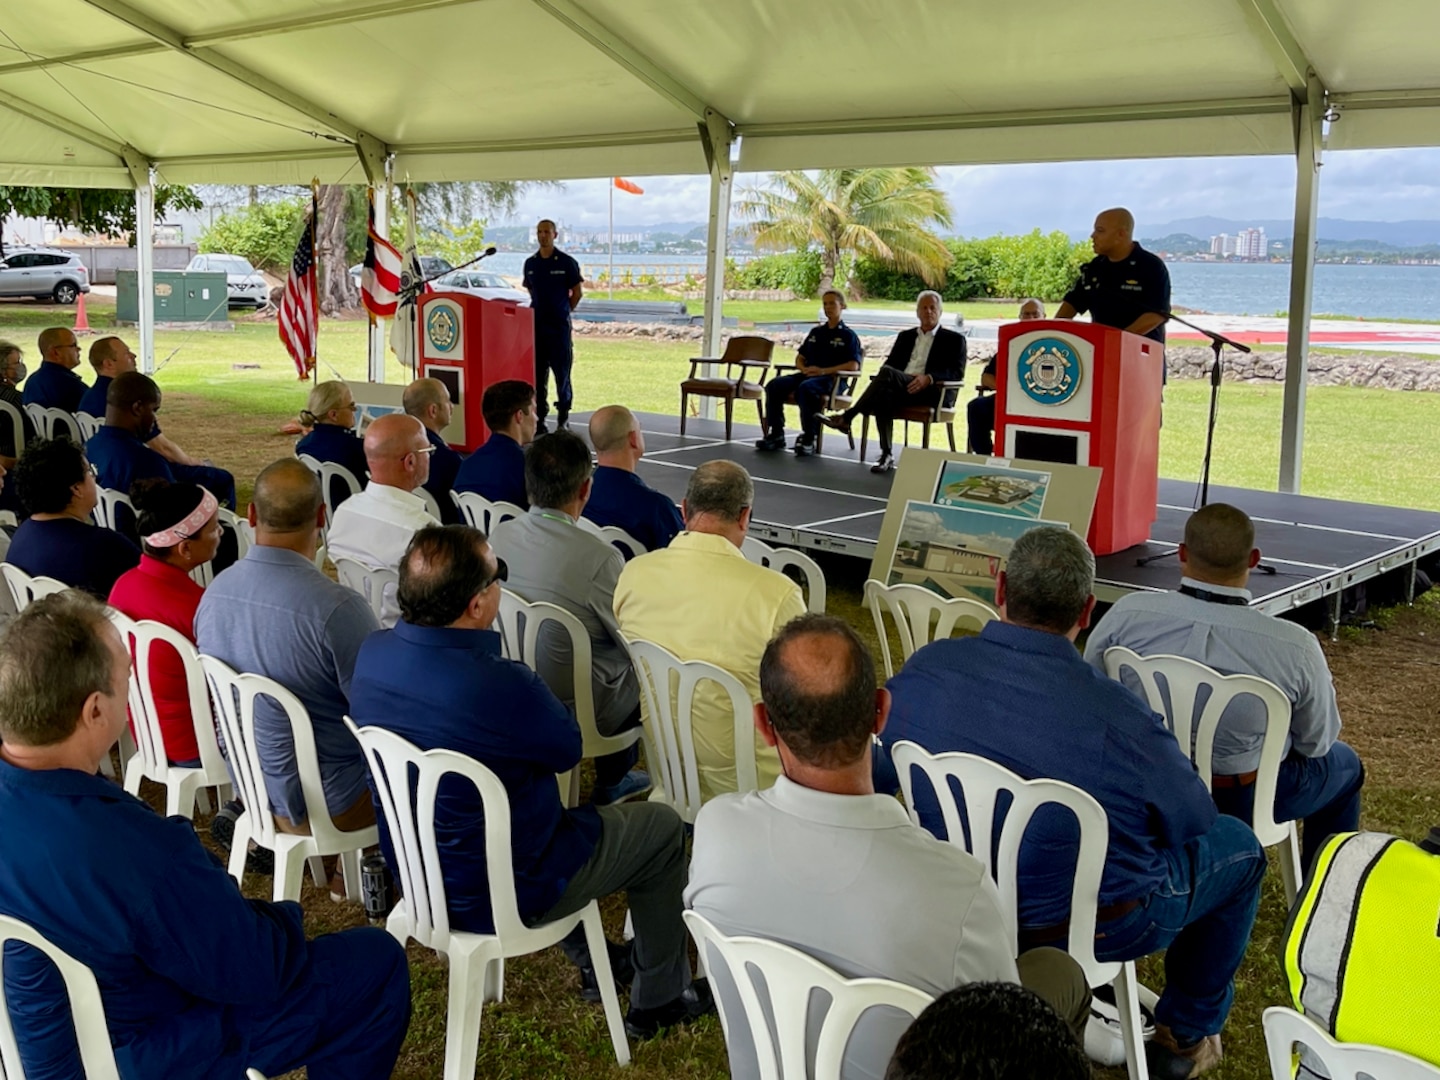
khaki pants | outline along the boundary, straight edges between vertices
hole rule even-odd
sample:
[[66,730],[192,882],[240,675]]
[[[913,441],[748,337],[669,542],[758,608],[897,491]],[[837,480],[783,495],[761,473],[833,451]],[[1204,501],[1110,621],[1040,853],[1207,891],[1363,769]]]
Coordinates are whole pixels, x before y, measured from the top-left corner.
[[1090,1012],[1091,994],[1082,969],[1077,962],[1061,949],[1042,947],[1022,953],[1016,961],[1021,985],[1035,992],[1056,1010],[1069,1027],[1082,1047]]

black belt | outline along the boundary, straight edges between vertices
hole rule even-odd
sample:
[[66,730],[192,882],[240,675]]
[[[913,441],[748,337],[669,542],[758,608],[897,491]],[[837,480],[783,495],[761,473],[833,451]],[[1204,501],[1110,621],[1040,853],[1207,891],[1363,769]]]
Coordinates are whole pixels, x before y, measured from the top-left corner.
[[[1021,951],[1067,939],[1071,921],[1067,919],[1061,923],[1046,927],[1034,928],[1022,928],[1017,932]],[[1132,899],[1098,907],[1096,911],[1096,925],[1123,917],[1139,907],[1143,901]],[[1097,930],[1096,938],[1105,936]]]

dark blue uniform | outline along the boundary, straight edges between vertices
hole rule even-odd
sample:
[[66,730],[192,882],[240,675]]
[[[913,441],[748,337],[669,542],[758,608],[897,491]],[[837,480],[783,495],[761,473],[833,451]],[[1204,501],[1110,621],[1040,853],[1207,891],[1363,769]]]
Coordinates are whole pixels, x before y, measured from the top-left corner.
[[25,382],[23,392],[24,405],[37,404],[43,407],[60,408],[72,413],[76,411],[87,389],[82,379],[69,369],[57,363],[46,361],[38,365]]
[[442,524],[463,524],[463,519],[451,495],[464,457],[449,446],[439,434],[427,428],[426,432],[428,440],[435,450],[431,457],[429,477],[424,487],[435,499],[440,508]]
[[[295,448],[296,456],[307,455],[323,463],[333,463],[346,468],[363,488],[368,479],[368,468],[363,446],[363,440],[350,429],[335,423],[315,423],[310,433],[298,441]],[[330,505],[337,509],[349,495],[351,490],[342,481],[333,480],[330,492]]]
[[[820,429],[819,414],[835,380],[835,375],[811,376],[797,371],[770,380],[766,387],[766,435],[775,438],[782,438],[784,433],[784,405],[793,392],[800,414],[802,438],[813,445]],[[799,349],[800,362],[805,365],[828,368],[853,362],[858,367],[862,359],[862,349],[857,335],[841,321],[833,328],[823,324],[812,329]]]
[[[1097,256],[1082,267],[1079,278],[1063,300],[1079,313],[1090,313],[1094,322],[1123,330],[1146,313],[1169,313],[1171,289],[1167,267],[1161,259],[1135,243],[1129,255],[1122,260],[1113,261],[1106,256]],[[1165,339],[1165,322],[1161,323],[1144,335],[1164,345]]]
[[600,466],[594,472],[590,497],[583,510],[583,516],[599,526],[618,526],[651,551],[666,547],[673,538],[684,529],[684,524],[674,500],[648,485],[636,474],[620,468]]
[[460,492],[474,492],[491,501],[506,501],[528,510],[524,478],[525,452],[514,439],[504,433],[492,433],[485,443],[463,461],[455,478],[453,490]]
[[555,400],[558,423],[564,424],[570,411],[573,399],[571,376],[573,361],[570,296],[571,290],[583,280],[579,265],[572,257],[556,249],[548,259],[536,254],[526,259],[523,270],[523,283],[531,298],[531,307],[534,317],[536,373],[535,379],[537,415],[542,424],[548,414],[548,387],[550,372],[554,372],[556,385]]

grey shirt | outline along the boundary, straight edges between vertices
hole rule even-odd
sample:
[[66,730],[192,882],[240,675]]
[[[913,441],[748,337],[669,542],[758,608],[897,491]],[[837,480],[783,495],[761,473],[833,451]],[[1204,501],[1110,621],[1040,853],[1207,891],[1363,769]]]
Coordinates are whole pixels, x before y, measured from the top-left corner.
[[[367,769],[359,746],[342,722],[349,709],[348,693],[357,653],[365,638],[380,627],[364,598],[327,578],[308,558],[284,549],[254,545],[243,559],[218,575],[203,596],[195,618],[198,651],[220,659],[238,672],[253,672],[275,680],[297,696],[309,713],[327,807],[333,815],[353,806],[366,791]],[[307,812],[297,773],[288,719],[277,705],[262,697],[256,703],[256,743],[272,809],[297,824],[307,819]]]
[[[1314,635],[1302,627],[1244,606],[1212,602],[1175,592],[1135,592],[1122,597],[1098,623],[1085,646],[1085,660],[1103,672],[1105,650],[1118,644],[1141,655],[1172,654],[1195,660],[1223,674],[1253,674],[1276,684],[1292,703],[1289,749],[1309,758],[1326,755],[1338,737],[1341,723],[1328,664]],[[1265,709],[1254,697],[1240,697],[1226,709],[1216,733],[1211,769],[1218,775],[1232,775],[1252,771],[1258,767],[1265,724]],[[1207,591],[1250,598],[1248,590],[1224,587],[1183,578],[1182,583]],[[1132,690],[1141,693],[1139,682],[1126,673]]]
[[[509,572],[507,587],[529,602],[551,602],[575,615],[586,628],[592,648],[592,683],[597,727],[602,734],[612,734],[638,707],[640,690],[613,611],[615,589],[624,561],[617,549],[559,510],[531,507],[525,517],[506,520],[494,528],[490,541],[497,555],[507,563]],[[573,709],[572,653],[568,635],[558,632],[541,634],[537,672],[556,695]]]
[[[751,935],[779,941],[803,950],[847,977],[884,977],[936,994],[971,981],[1020,981],[1002,917],[998,891],[980,862],[956,846],[938,840],[910,822],[902,805],[892,797],[835,795],[807,788],[781,776],[772,788],[752,793],[718,795],[697,816],[686,904],[728,935]],[[844,1079],[881,1077],[909,1018],[895,1010],[872,1010],[865,1015],[847,1047]],[[748,1033],[731,1030],[729,1051],[733,1078],[758,1077],[758,1067]],[[725,996],[736,992],[724,978],[715,989]]]

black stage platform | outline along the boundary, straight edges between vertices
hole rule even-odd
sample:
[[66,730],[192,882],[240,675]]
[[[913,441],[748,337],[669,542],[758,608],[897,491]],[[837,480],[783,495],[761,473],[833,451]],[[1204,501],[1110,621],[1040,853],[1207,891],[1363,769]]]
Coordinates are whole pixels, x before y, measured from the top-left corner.
[[[639,414],[648,447],[638,471],[650,485],[680,501],[693,468],[707,460],[727,458],[743,465],[756,481],[756,497],[750,532],[769,542],[872,559],[889,495],[891,477],[873,475],[837,432],[826,433],[823,455],[798,460],[790,451],[762,453],[752,447],[760,429],[736,423],[734,441],[725,442],[722,422],[691,418],[686,436],[680,436],[677,415]],[[1252,574],[1253,605],[1275,615],[1321,599],[1331,600],[1332,616],[1338,616],[1341,590],[1397,568],[1414,568],[1418,560],[1440,549],[1440,513],[1211,485],[1211,501],[1224,501],[1244,509],[1256,523],[1257,543],[1275,574]],[[1147,543],[1098,560],[1096,595],[1107,603],[1135,590],[1165,591],[1178,586],[1178,566],[1172,558],[1137,567],[1136,559],[1174,550],[1189,514],[1198,503],[1198,483],[1160,480],[1160,516]],[[588,414],[576,414],[573,428],[582,434]],[[877,453],[872,439],[868,452],[872,459]],[[945,438],[937,431],[934,446]]]

